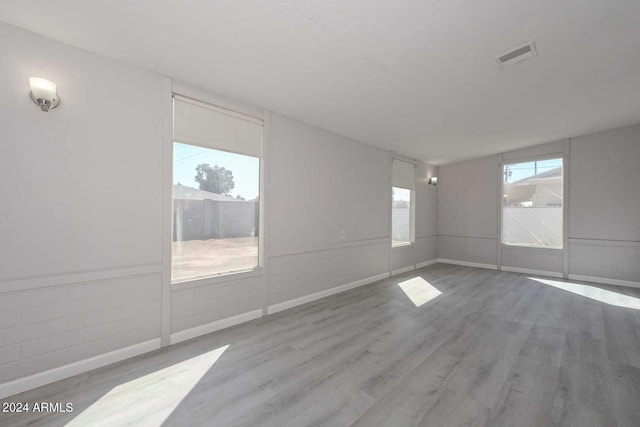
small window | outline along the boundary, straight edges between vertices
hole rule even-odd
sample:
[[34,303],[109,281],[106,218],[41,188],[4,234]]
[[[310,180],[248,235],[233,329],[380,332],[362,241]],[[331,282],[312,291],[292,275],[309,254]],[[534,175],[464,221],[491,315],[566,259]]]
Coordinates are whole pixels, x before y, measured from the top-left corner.
[[563,158],[556,158],[520,163],[504,164],[503,170],[502,244],[509,245],[531,247],[563,249]]
[[245,120],[235,113],[227,114],[216,107],[180,99],[174,100],[173,194],[172,283],[182,282],[255,269],[259,265],[260,207],[260,156],[262,132],[262,124],[252,120]]
[[393,187],[392,210],[392,246],[406,245],[411,243],[411,190],[398,187]]
[[414,165],[400,160],[393,160],[393,167],[392,207],[392,247],[412,244],[413,239],[413,193],[415,176]]

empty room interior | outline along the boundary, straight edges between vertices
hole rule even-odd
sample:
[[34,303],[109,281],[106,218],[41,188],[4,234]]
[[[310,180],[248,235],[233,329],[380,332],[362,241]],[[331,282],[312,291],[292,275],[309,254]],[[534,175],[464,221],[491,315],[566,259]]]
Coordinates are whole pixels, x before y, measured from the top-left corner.
[[640,419],[640,2],[631,0],[343,1],[280,0],[92,1],[0,1],[0,381],[0,426],[516,426],[639,427]]

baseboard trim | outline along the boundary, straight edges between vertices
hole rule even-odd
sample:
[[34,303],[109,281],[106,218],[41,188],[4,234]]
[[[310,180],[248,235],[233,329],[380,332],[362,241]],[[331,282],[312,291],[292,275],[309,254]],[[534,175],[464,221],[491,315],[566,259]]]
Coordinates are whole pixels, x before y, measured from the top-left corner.
[[409,265],[411,266],[404,267],[394,270],[392,270],[391,275],[392,276],[398,275],[407,272],[412,271],[416,269],[416,266],[414,265]]
[[622,280],[618,279],[602,278],[603,277],[590,276],[573,274],[569,274],[569,279],[596,283],[627,287],[640,288],[640,282]]
[[478,239],[484,239],[497,240],[498,236],[487,235],[467,234],[442,233],[440,233],[436,236],[441,237],[463,238]]
[[280,303],[275,304],[268,306],[267,314],[272,314],[310,302],[329,296],[378,281],[390,277],[389,273],[383,273],[363,279],[362,279],[329,289]]
[[438,261],[438,259],[434,259],[426,261],[416,264],[416,269],[420,269],[437,263]]
[[448,259],[438,258],[437,261],[439,263],[458,265],[471,267],[482,268],[486,269],[497,270],[497,265],[472,262],[463,261]]
[[41,372],[0,384],[0,400],[4,398],[61,380],[108,365],[146,353],[161,348],[161,338],[151,340],[99,355],[45,371]]
[[258,309],[238,315],[226,318],[206,324],[197,326],[186,330],[175,332],[170,335],[170,343],[171,345],[191,339],[233,326],[253,320],[262,317],[263,314],[262,309]]
[[517,267],[502,266],[500,270],[507,272],[519,273],[544,276],[558,278],[563,278],[563,273],[559,272],[548,271],[542,270],[523,268]]

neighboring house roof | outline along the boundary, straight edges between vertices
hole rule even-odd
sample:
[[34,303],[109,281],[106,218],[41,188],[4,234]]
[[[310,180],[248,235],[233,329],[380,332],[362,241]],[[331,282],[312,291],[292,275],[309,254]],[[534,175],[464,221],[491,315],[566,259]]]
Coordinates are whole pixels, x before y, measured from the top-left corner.
[[537,181],[543,180],[550,181],[549,177],[550,178],[562,178],[562,167],[557,167],[544,172],[543,172],[515,181],[510,184],[533,184]]
[[229,201],[242,201],[233,197],[214,193],[190,187],[181,184],[173,185],[173,195],[174,199],[193,200],[206,200]]

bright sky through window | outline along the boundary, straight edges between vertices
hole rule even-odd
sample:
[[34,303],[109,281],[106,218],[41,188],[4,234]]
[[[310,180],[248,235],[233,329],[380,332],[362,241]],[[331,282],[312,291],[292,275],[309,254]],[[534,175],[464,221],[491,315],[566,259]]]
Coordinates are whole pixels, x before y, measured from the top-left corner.
[[532,162],[521,163],[510,165],[509,169],[510,173],[507,182],[513,182],[530,177],[530,176],[551,170],[556,168],[562,166],[562,159],[560,158],[543,160]]
[[231,171],[241,171],[242,173],[234,172],[234,187],[229,194],[233,197],[240,196],[247,200],[255,199],[259,193],[259,158],[201,147],[179,143],[174,143],[174,184],[181,184],[188,187],[198,188],[198,184],[195,180],[197,166],[203,163],[207,163],[211,166],[217,165]]

